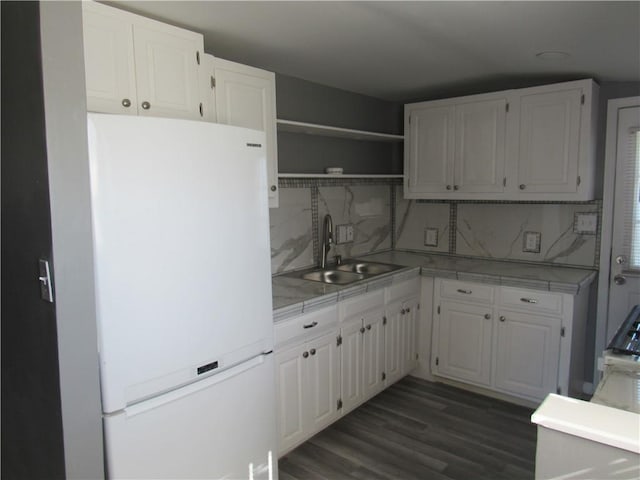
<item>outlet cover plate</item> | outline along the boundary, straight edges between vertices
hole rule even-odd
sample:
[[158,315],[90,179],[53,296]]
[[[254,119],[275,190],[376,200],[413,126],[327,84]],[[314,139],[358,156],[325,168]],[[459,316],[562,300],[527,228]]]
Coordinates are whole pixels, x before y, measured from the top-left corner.
[[523,247],[522,251],[532,253],[540,253],[541,236],[540,232],[525,231],[523,235]]
[[595,235],[597,232],[598,220],[598,216],[597,212],[576,212],[574,216],[574,220],[573,229],[574,233],[579,234]]
[[438,245],[438,229],[436,228],[425,228],[424,237],[424,246],[435,247],[439,246]]

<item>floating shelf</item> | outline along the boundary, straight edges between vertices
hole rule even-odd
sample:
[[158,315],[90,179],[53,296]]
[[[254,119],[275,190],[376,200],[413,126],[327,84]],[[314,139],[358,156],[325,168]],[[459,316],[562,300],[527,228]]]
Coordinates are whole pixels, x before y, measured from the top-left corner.
[[277,119],[277,125],[278,131],[309,134],[314,135],[353,139],[358,140],[392,142],[400,142],[404,141],[404,136],[400,135],[372,132],[308,123],[281,119]]
[[280,178],[375,178],[381,179],[394,178],[401,178],[405,177],[401,174],[337,174],[303,173],[279,173],[278,176]]

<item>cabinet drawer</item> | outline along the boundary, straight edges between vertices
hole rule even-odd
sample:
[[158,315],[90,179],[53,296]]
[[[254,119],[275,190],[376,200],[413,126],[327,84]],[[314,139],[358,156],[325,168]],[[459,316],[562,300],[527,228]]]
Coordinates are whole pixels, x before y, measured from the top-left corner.
[[481,284],[447,280],[441,280],[440,296],[446,298],[490,304],[494,302],[494,287]]
[[277,346],[281,345],[290,340],[299,338],[300,341],[305,341],[314,337],[319,333],[322,333],[331,327],[337,325],[338,316],[337,313],[337,306],[333,306],[305,314],[298,317],[277,323],[274,328],[275,344]]
[[358,315],[363,314],[370,310],[384,307],[384,296],[385,290],[381,289],[373,292],[346,300],[340,303],[340,320],[343,321],[354,315]]
[[562,294],[533,290],[522,289],[510,287],[502,287],[501,292],[501,298],[500,302],[503,306],[520,310],[550,313],[562,314],[563,298]]

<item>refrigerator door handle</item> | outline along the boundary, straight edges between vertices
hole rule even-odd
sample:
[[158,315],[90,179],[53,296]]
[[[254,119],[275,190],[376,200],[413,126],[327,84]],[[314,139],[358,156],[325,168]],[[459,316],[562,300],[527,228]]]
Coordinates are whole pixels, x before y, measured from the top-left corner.
[[138,403],[125,407],[124,412],[127,417],[132,417],[193,394],[229,379],[255,367],[264,363],[264,355],[259,355],[236,366],[224,371],[220,372],[187,385],[150,399],[144,400]]

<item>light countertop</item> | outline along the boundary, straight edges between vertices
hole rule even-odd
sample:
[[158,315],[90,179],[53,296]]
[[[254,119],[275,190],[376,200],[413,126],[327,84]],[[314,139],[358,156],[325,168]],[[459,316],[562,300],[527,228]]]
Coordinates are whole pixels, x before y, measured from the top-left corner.
[[541,265],[432,254],[426,254],[398,251],[397,250],[357,257],[368,260],[405,266],[407,268],[343,286],[326,284],[280,275],[272,277],[274,321],[330,304],[349,297],[409,279],[418,275],[457,279],[467,281],[511,286],[566,293],[575,295],[592,282],[596,275],[594,270],[569,267]]

